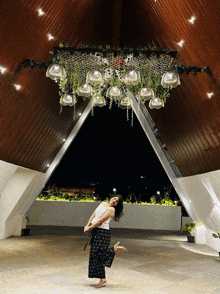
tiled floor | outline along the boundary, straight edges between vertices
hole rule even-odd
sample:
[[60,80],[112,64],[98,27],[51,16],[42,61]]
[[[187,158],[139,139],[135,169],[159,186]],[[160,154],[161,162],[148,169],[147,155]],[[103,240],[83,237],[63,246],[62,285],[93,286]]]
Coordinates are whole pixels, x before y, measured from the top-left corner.
[[43,227],[31,226],[31,236],[25,237],[13,237],[0,241],[0,294],[59,294],[111,293],[118,294],[122,293],[177,294],[196,294],[200,293],[211,294],[220,294],[220,261],[218,253],[205,246],[188,243],[186,236],[178,232],[117,229],[111,229],[112,245],[120,240],[122,245],[126,246],[128,252],[121,252],[117,254],[111,268],[106,268],[107,278],[107,286],[100,289],[95,289],[98,279],[87,279],[89,248],[83,250],[88,237],[83,233],[82,228],[54,227]]

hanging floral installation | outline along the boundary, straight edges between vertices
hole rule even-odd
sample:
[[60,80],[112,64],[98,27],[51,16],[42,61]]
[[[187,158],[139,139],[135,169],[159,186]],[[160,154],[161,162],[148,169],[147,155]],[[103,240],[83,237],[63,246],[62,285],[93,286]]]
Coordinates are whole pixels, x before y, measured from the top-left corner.
[[75,107],[77,102],[80,97],[84,99],[92,99],[92,116],[94,113],[94,107],[97,106],[101,107],[106,105],[108,97],[109,101],[109,108],[111,109],[113,101],[120,107],[127,110],[127,119],[129,119],[129,109],[132,108],[132,124],[133,122],[133,114],[132,101],[128,93],[132,92],[138,100],[138,113],[140,110],[140,100],[144,102],[149,101],[149,107],[152,109],[158,109],[165,106],[166,101],[170,94],[170,90],[180,85],[180,74],[194,72],[195,76],[198,72],[209,72],[209,66],[202,68],[198,66],[184,66],[179,63],[177,51],[171,51],[170,48],[163,48],[160,52],[154,47],[150,50],[129,48],[125,47],[121,48],[112,48],[107,44],[105,48],[100,45],[96,46],[82,45],[78,48],[70,48],[68,44],[64,45],[60,44],[58,48],[54,48],[51,52],[52,57],[49,62],[41,62],[38,60],[26,60],[22,63],[24,68],[29,67],[33,70],[37,67],[40,69],[44,67],[47,68],[46,76],[49,77],[57,83],[59,88],[61,111],[63,106],[73,106],[75,111]]

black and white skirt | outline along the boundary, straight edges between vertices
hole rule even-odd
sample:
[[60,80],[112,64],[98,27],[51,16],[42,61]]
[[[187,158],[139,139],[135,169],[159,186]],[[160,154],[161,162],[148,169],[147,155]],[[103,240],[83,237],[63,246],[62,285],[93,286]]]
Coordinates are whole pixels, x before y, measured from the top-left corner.
[[113,260],[115,255],[114,248],[109,248],[109,246],[111,239],[110,230],[100,228],[96,228],[91,230],[91,239],[90,243],[91,247],[90,249],[89,266],[89,275],[88,273],[89,278],[98,278],[102,279],[105,278],[105,266],[110,267],[111,267]]

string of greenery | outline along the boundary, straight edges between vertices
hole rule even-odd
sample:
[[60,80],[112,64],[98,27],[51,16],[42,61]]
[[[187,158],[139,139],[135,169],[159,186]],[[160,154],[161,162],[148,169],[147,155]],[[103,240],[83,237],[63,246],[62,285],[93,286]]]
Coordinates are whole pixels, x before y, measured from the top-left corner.
[[[113,48],[109,45],[104,46],[100,45],[96,46],[96,45],[91,46],[82,44],[80,47],[74,48],[69,47],[69,44],[60,44],[58,48],[55,48],[49,52],[52,56],[49,62],[41,62],[38,60],[29,60],[31,59],[24,60],[23,65],[24,68],[30,67],[30,70],[46,68],[50,65],[55,63],[59,64],[65,69],[66,75],[57,81],[60,87],[60,96],[63,97],[70,92],[75,96],[77,102],[77,90],[80,85],[81,81],[80,75],[83,74],[86,78],[86,75],[89,70],[89,64],[85,61],[82,66],[77,62],[74,63],[74,69],[73,73],[64,60],[70,55],[95,54],[100,53],[103,58],[107,57],[113,53],[115,59],[115,63],[108,66],[112,71],[111,77],[107,84],[110,86],[115,86],[121,89],[123,94],[122,98],[126,98],[131,90],[135,96],[138,97],[142,88],[146,86],[154,91],[155,95],[166,102],[166,100],[170,95],[169,88],[165,88],[159,83],[163,73],[152,72],[149,66],[149,62],[148,58],[153,54],[156,55],[157,59],[163,58],[164,62],[167,62],[166,71],[174,71],[180,74],[186,73],[187,75],[192,72],[196,75],[200,72],[209,72],[210,70],[208,66],[203,67],[195,66],[185,66],[181,64],[177,56],[180,51],[173,51],[169,48],[163,48],[159,52],[155,46],[150,50],[146,50],[143,48],[130,48],[126,47],[120,48]],[[140,74],[141,78],[141,82],[134,86],[125,85],[117,76],[123,76],[123,70],[128,68],[130,60],[129,54],[132,53],[134,57],[139,57],[144,55],[144,67],[142,63],[140,66],[133,66]],[[98,94],[100,89],[100,99],[104,99],[108,88],[104,83],[99,89],[98,85],[92,85],[92,96],[88,97],[90,100],[94,94]],[[166,55],[170,55],[173,59],[172,64],[164,59]],[[104,74],[104,63],[99,70]],[[126,57],[128,60],[127,64],[123,62]],[[110,99],[110,109],[112,104],[112,99]]]
[[[177,55],[180,50],[176,51],[171,51],[171,49],[163,47],[161,53],[154,45],[150,50],[146,50],[142,48],[128,48],[127,46],[120,48],[115,49],[108,45],[107,44],[105,48],[101,45],[92,45],[94,46],[80,44],[80,47],[70,49],[69,44],[59,44],[59,50],[56,48],[53,49],[53,51],[49,51],[50,54],[52,54],[52,58],[46,62],[42,62],[38,60],[33,60],[27,59],[22,62],[23,68],[31,67],[29,69],[34,70],[37,66],[39,70],[43,68],[48,68],[49,65],[55,63],[57,54],[66,56],[76,54],[81,54],[90,53],[94,54],[97,52],[103,52],[103,58],[107,57],[107,53],[114,52],[114,57],[121,56],[126,58],[128,53],[133,53],[136,58],[139,54],[143,54],[147,51],[146,55],[147,59],[153,53],[157,55],[159,59],[161,54],[168,54],[172,53],[172,56],[175,57],[176,61],[178,60]],[[203,67],[197,66],[192,66],[190,65],[186,66],[179,64],[173,66],[179,75],[184,73],[188,74],[192,72],[196,75],[199,72],[210,72],[210,68],[207,66]],[[63,51],[64,49],[68,49],[68,51]]]

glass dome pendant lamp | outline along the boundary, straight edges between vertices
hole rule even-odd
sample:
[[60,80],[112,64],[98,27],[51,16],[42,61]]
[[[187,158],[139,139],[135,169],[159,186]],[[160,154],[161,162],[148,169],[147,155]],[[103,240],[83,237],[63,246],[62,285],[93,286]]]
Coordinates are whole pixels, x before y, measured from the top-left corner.
[[75,105],[77,101],[75,95],[73,95],[69,93],[62,95],[60,99],[60,104],[64,106],[73,106]]
[[82,82],[80,86],[78,87],[77,91],[77,95],[79,96],[86,97],[90,97],[92,94],[92,86],[89,84],[85,82]]
[[171,88],[169,89],[175,88],[179,85],[181,84],[180,81],[180,79],[179,74],[178,74],[174,71],[168,71],[170,72],[166,72],[162,77],[161,82],[162,87],[167,88]]
[[131,101],[129,97],[124,97],[126,98],[122,98],[119,103],[119,107],[123,109],[130,109],[131,107]]
[[144,102],[153,98],[154,98],[154,91],[152,89],[145,87],[143,88],[142,88],[139,95],[138,94],[138,98],[141,98],[143,102]]
[[149,103],[149,108],[152,109],[161,109],[159,108],[164,107],[164,100],[157,97],[153,98],[152,98]]
[[102,85],[104,82],[104,74],[100,71],[96,69],[92,70],[90,70],[87,74],[86,79],[86,83],[92,85],[92,86],[95,85]]
[[60,79],[66,76],[66,73],[64,67],[60,66],[62,65],[56,64],[51,64],[47,69],[46,73],[46,77],[50,77],[53,81],[54,80]]
[[111,99],[113,99],[120,100],[122,96],[122,91],[119,87],[115,86],[110,86],[107,91],[106,96],[107,97]]
[[126,85],[136,85],[140,83],[141,81],[140,73],[136,70],[134,69],[130,69],[125,72],[123,76],[123,80]]
[[93,101],[93,105],[96,106],[102,107],[106,105],[106,101],[104,97],[99,93],[96,94],[92,97]]

